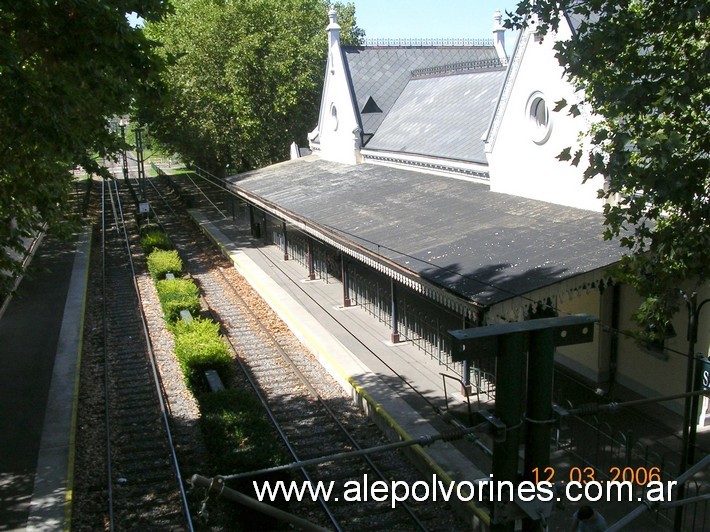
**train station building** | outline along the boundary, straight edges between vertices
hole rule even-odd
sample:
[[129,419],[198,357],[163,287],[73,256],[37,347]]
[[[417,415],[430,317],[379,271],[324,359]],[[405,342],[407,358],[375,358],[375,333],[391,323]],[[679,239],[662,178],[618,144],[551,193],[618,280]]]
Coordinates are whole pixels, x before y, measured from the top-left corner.
[[[630,396],[656,397],[684,392],[687,358],[673,353],[686,353],[688,314],[684,306],[675,318],[677,335],[662,346],[642,345],[624,332],[635,328],[630,316],[641,301],[631,288],[615,281],[609,269],[623,256],[618,242],[603,240],[603,202],[596,193],[605,186],[601,177],[582,183],[582,169],[555,158],[586,129],[594,115],[586,108],[577,116],[552,111],[559,100],[578,101],[554,55],[552,36],[541,41],[531,27],[521,32],[511,57],[506,56],[500,14],[495,15],[492,41],[381,41],[358,47],[341,46],[337,14],[332,11],[328,28],[329,48],[319,119],[305,150],[294,145],[290,161],[228,178],[228,185],[237,198],[233,213],[251,225],[253,235],[281,248],[284,259],[302,263],[306,279],[342,283],[342,306],[359,305],[390,327],[389,343],[411,342],[459,377],[468,390],[495,389],[496,359],[481,351],[472,362],[454,362],[449,330],[584,313],[598,317],[593,343],[556,349],[556,367],[602,393],[622,390]],[[697,352],[707,357],[710,340],[710,312],[700,316]],[[575,20],[567,20],[555,38],[566,39],[575,29]],[[682,412],[682,400],[663,404],[676,413]],[[710,296],[706,285],[698,294],[699,301]],[[704,426],[707,401],[698,421]]]

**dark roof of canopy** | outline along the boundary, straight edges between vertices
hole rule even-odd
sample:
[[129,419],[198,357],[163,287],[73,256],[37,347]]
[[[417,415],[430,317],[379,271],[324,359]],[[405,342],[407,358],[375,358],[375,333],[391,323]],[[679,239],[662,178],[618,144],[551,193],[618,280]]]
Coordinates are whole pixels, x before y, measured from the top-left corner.
[[602,214],[493,192],[485,185],[396,168],[370,164],[348,165],[325,161],[312,156],[279,164],[230,178],[231,184],[253,197],[260,198],[315,227],[322,227],[354,246],[368,249],[433,283],[480,305],[488,306],[578,275],[605,267],[619,260],[622,253],[618,245],[602,240]]

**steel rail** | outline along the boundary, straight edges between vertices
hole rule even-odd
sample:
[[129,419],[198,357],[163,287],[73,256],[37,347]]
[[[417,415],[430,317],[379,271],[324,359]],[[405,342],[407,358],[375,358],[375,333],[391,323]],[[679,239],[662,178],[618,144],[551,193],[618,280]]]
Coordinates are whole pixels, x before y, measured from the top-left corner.
[[[362,448],[337,418],[293,361],[283,350],[276,339],[263,325],[249,306],[245,304],[246,310],[266,335],[270,338],[280,355],[292,368],[298,378],[323,407],[329,415],[336,423],[356,450],[351,456],[361,456],[381,480],[386,479],[369,457],[370,450]],[[369,352],[378,359],[396,375],[407,386],[430,406],[436,415],[444,418],[445,412],[431,401],[402,376],[384,360],[352,333],[337,317],[332,314],[301,286],[300,290],[317,305],[322,309]],[[432,441],[466,438],[488,455],[493,454],[482,440],[473,433],[481,431],[481,426],[467,427],[455,420],[446,421],[455,427],[453,431],[433,436]],[[414,513],[410,506],[405,503],[402,507],[410,516],[420,530],[426,530],[425,526]],[[220,183],[216,183],[198,174],[208,185],[231,194],[231,191]],[[412,443],[394,445],[391,450],[410,446],[415,444],[426,445],[428,436]],[[283,272],[281,266],[261,250],[262,256],[276,268]],[[217,269],[237,298],[243,300],[226,278],[221,268]],[[152,182],[152,186],[171,211],[176,212],[165,199]],[[190,179],[191,183],[209,200],[207,194],[194,180]],[[296,457],[296,464],[277,469],[297,469],[299,461]],[[332,461],[322,457],[319,461],[313,463]],[[303,466],[308,465],[308,461],[303,461]],[[229,479],[230,475],[226,475],[221,478]],[[236,474],[233,478],[238,478],[242,475]],[[255,390],[258,396],[260,390]],[[274,425],[278,422],[271,420]],[[343,457],[349,456],[347,452]],[[252,381],[247,373],[247,378]]]
[[[245,364],[241,361],[236,348],[229,338],[225,337],[232,349],[236,360],[251,387],[257,396],[270,420],[292,457],[296,461],[301,461],[296,450],[291,443],[288,437],[279,423],[265,396],[261,391],[257,383],[249,372]],[[343,529],[337,519],[328,506],[326,502],[319,493],[318,500],[324,511],[337,531],[342,532]],[[309,484],[314,484],[313,480],[304,467],[300,468],[301,473]]]
[[124,218],[123,209],[118,190],[118,183],[114,179],[114,185],[123,233],[126,250],[130,266],[132,281],[139,308],[139,315],[148,353],[148,359],[150,363],[153,382],[156,389],[163,423],[168,441],[172,466],[177,479],[184,513],[189,531],[194,532],[190,510],[173,439],[168,410],[165,398],[165,390],[159,372],[148,328],[139,288],[137,283],[135,267],[131,252],[129,239]]
[[[264,325],[253,310],[247,304],[226,276],[221,267],[216,270],[235,298],[240,301],[245,311],[249,315],[272,344],[280,356],[288,365],[299,380],[334,422],[350,444],[357,450],[361,452],[360,456],[366,461],[369,468],[382,480],[387,480],[387,478],[371,459],[349,430],[345,427],[294,361],[284,350],[276,338]],[[265,400],[259,397],[271,420],[295,460],[300,461],[296,453],[291,451],[291,445]],[[419,519],[409,505],[405,503],[401,506],[409,516],[419,530],[427,530],[426,526]],[[235,357],[255,392],[260,396],[261,392],[254,382],[239,358]],[[151,181],[151,185],[161,199],[174,214],[175,211]],[[323,500],[321,504],[335,526],[339,528],[337,522],[333,521],[334,517]],[[309,477],[305,469],[301,467],[302,474],[310,481]],[[226,338],[236,353],[231,341]]]
[[[294,460],[299,461],[298,454],[278,422],[265,397],[258,385],[250,374],[247,368],[238,355],[238,351],[230,339],[225,336],[234,354],[234,358],[248,381],[250,386],[259,400],[271,422]],[[318,500],[321,506],[336,530],[340,532],[343,530],[338,521],[319,493]],[[151,183],[161,199],[175,215],[176,214],[163,195],[158,192],[156,187]],[[308,482],[313,482],[305,468],[301,468],[301,473]],[[209,305],[207,305],[208,310],[215,320],[219,322],[218,318]],[[239,297],[245,308],[248,308],[241,297]],[[159,219],[157,213],[155,217]]]
[[[107,213],[106,206],[106,180],[102,178],[101,197],[101,205],[102,227],[101,231],[102,239],[102,265],[101,269],[102,297],[102,346],[104,369],[104,397],[105,417],[104,424],[105,434],[106,456],[107,485],[108,493],[109,515],[109,530],[114,531],[113,498],[113,486],[112,480],[113,476],[110,439],[111,435],[110,418],[109,373],[107,341],[108,332],[107,315],[106,262],[106,217]],[[108,191],[109,196],[111,196],[111,190],[109,186]],[[115,209],[112,209],[115,217]],[[111,197],[111,202],[113,206],[113,200]]]
[[[298,286],[301,292],[320,308],[324,311],[349,334],[365,349],[374,356],[398,378],[402,381],[402,383],[406,386],[427,404],[428,404],[436,415],[443,417],[444,413],[441,408],[436,405],[418,390],[383,359],[379,356],[346,327],[337,317],[332,314],[322,305],[302,286]],[[269,256],[260,248],[256,248],[266,260],[268,260],[271,264],[285,275],[287,275],[283,268]],[[225,192],[232,193],[232,191],[222,185],[214,183],[202,177],[207,183]],[[492,452],[480,443],[477,444],[488,454]],[[464,428],[461,424],[458,428]],[[198,189],[201,188],[196,185]]]
[[[292,357],[287,354],[271,331],[268,330],[258,318],[255,313],[246,303],[236,289],[229,281],[224,273],[223,269],[220,266],[217,270],[236,298],[238,298],[244,305],[247,312],[257,324],[260,329],[272,343],[278,353],[296,375],[300,381],[308,391],[336,424],[351,445],[358,451],[363,451],[362,447],[352,434],[341,422],[336,415],[323,399],[320,394],[313,386],[306,376],[296,364]],[[361,455],[375,474],[383,481],[388,479],[381,471],[367,454]],[[428,530],[414,513],[410,506],[405,503],[402,506],[416,524],[420,530]]]

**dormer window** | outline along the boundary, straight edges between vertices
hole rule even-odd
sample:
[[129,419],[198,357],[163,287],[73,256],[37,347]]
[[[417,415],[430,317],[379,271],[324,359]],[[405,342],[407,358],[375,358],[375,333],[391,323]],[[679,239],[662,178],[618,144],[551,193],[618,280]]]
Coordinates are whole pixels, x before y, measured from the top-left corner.
[[375,113],[382,113],[381,109],[374,100],[370,95],[361,111],[362,114]]
[[539,92],[535,92],[529,98],[526,107],[526,118],[531,137],[534,142],[539,145],[543,144],[548,140],[551,133],[552,125],[552,118],[545,98],[543,94]]

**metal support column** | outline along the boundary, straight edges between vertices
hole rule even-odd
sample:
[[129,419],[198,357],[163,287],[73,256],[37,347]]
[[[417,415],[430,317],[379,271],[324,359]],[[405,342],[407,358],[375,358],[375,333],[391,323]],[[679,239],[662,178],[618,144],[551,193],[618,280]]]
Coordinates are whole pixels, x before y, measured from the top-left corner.
[[308,270],[308,280],[315,280],[314,255],[313,248],[313,244],[311,238],[307,237],[307,257],[306,255]]
[[464,360],[462,363],[462,385],[461,394],[467,397],[472,393],[470,378],[470,361]]
[[341,270],[342,274],[343,294],[343,307],[350,307],[352,304],[349,293],[349,272],[348,263],[346,259],[344,254],[341,254]]
[[122,139],[124,146],[122,150],[122,170],[124,179],[124,183],[128,181],[128,164],[127,155],[125,147],[126,139],[126,133],[125,133],[127,122],[123,117],[120,122],[120,127]]
[[400,342],[400,335],[398,329],[398,316],[397,295],[396,284],[393,278],[390,279],[391,305],[391,342],[394,344]]
[[[528,361],[526,436],[523,479],[535,482],[538,477],[532,472],[537,468],[538,474],[550,466],[550,453],[551,431],[553,420],[554,357],[554,342],[552,329],[543,329],[531,333]],[[535,521],[527,517],[523,523],[523,530],[529,531],[538,530]]]
[[284,261],[288,261],[289,260],[288,249],[288,241],[287,226],[285,221],[282,222],[283,245]]
[[256,228],[255,223],[254,208],[252,204],[248,204],[249,219],[250,229],[250,233],[252,237],[256,237]]
[[[703,306],[710,301],[710,299],[706,299],[698,305],[697,300],[697,293],[693,292],[690,296],[683,294],[688,312],[688,325],[687,330],[688,352],[686,383],[686,393],[694,391],[697,385],[696,374],[696,360],[695,345],[698,333],[698,318]],[[694,460],[694,451],[698,418],[698,398],[686,396],[684,406],[683,431],[683,444],[679,471],[679,475],[683,475],[687,468]],[[678,506],[675,513],[674,530],[682,530],[684,506]],[[676,499],[683,499],[685,495],[685,483],[678,485]]]
[[145,174],[143,154],[142,127],[138,127],[134,130],[136,141],[136,153],[138,172],[138,178],[140,193],[140,198],[141,202],[146,202],[145,178],[146,178]]
[[[521,398],[525,395],[525,370],[524,333],[516,333],[502,336],[498,338],[499,346],[499,362],[497,366],[496,387],[495,415],[506,427],[504,441],[495,441],[493,449],[493,478],[494,482],[509,481],[517,486],[518,480],[518,461],[521,430],[523,422],[523,415]],[[497,522],[495,511],[491,529],[497,531],[514,531],[514,521]]]
[[[462,386],[460,391],[463,396],[468,397],[472,391],[470,383],[470,367],[471,365],[469,360],[462,360]],[[462,329],[467,329],[467,322],[465,312],[462,316]]]
[[525,477],[530,481],[536,477],[530,476],[533,469],[538,468],[542,469],[550,465],[550,435],[553,415],[554,345],[552,329],[544,329],[534,332],[531,336],[528,363],[528,377],[527,418],[528,424],[526,442],[525,469]]
[[[518,468],[521,427],[526,424],[525,472],[528,476],[534,467],[549,467],[550,425],[552,414],[552,403],[555,347],[593,342],[595,317],[587,315],[574,315],[565,317],[549,318],[449,331],[452,341],[452,360],[462,362],[488,356],[496,356],[496,379],[495,416],[483,414],[497,434],[503,429],[503,438],[495,440],[493,450],[493,480],[497,482],[506,481],[515,485],[519,482]],[[495,505],[491,529],[498,531],[513,531],[517,517],[524,517],[527,529],[531,529],[540,518],[538,511],[521,501],[500,501]],[[526,351],[529,351],[528,379],[526,383]],[[523,400],[527,396],[527,419],[524,413]]]

